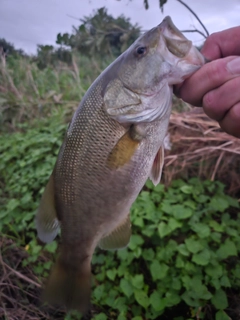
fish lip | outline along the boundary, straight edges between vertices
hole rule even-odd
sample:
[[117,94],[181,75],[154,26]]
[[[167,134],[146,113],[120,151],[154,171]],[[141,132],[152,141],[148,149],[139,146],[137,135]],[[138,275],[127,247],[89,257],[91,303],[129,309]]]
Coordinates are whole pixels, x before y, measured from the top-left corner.
[[174,24],[170,16],[166,16],[158,26],[158,27],[161,31],[162,34],[167,33],[167,31],[169,31],[178,38],[182,40],[188,40],[183,34]]

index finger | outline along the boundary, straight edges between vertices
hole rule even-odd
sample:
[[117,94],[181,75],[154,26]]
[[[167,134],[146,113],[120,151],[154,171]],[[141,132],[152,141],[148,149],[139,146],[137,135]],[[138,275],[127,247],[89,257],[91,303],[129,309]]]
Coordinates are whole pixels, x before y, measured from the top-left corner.
[[239,43],[240,35],[240,26],[236,27],[235,27],[211,34],[206,40],[202,49],[201,52],[207,59],[212,60],[213,60],[232,55],[240,55],[240,41]]

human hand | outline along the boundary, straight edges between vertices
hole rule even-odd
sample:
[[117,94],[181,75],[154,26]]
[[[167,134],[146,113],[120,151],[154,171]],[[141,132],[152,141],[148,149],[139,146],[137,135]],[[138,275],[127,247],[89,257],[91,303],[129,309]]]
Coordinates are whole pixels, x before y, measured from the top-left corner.
[[185,80],[183,84],[175,88],[176,93],[185,101],[196,106],[202,106],[207,115],[218,122],[223,130],[230,134],[240,138],[240,26],[209,35],[201,51],[204,56],[212,62],[206,64],[189,78]]

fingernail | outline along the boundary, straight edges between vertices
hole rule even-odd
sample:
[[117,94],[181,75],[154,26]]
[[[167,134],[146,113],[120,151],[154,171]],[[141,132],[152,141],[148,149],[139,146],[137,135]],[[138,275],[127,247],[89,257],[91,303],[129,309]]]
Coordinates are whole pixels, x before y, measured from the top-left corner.
[[238,57],[228,62],[226,66],[229,72],[234,75],[240,75],[240,57]]

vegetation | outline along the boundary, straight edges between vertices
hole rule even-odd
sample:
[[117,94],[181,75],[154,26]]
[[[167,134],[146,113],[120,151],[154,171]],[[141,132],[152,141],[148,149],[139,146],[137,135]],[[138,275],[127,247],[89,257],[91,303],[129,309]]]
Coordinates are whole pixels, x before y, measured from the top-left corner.
[[[106,320],[144,320],[149,319],[200,320],[223,320],[240,318],[239,299],[240,277],[240,206],[237,197],[240,191],[236,177],[239,173],[239,142],[223,135],[214,124],[194,115],[182,116],[179,112],[172,115],[170,130],[174,144],[173,150],[167,154],[167,165],[163,181],[167,181],[170,186],[159,185],[155,187],[148,181],[131,210],[133,233],[129,246],[123,250],[108,252],[97,249],[92,262],[93,280],[92,307],[85,319]],[[38,56],[33,58],[18,54],[2,55],[0,69],[0,232],[0,318],[13,320],[52,319],[81,319],[80,315],[76,312],[66,314],[66,310],[40,305],[41,288],[44,284],[56,254],[58,239],[52,243],[44,246],[37,241],[34,220],[35,213],[42,193],[53,167],[68,123],[74,110],[89,86],[97,76],[121,50],[120,42],[109,51],[112,44],[108,37],[102,40],[107,42],[104,58],[100,53],[88,58],[79,46],[66,48],[68,40],[78,36],[87,38],[90,21],[97,30],[102,30],[95,15],[83,19],[82,24],[73,35],[58,35],[58,41],[62,46],[61,50],[68,52],[68,59],[59,58],[54,48],[49,48],[49,61],[42,53],[47,48],[39,47]],[[226,187],[219,181],[210,181],[203,172],[215,171],[209,178],[223,177],[224,169],[229,178],[235,176],[236,183],[233,187],[225,178]],[[224,163],[225,153],[230,153],[229,144],[232,149],[230,166]],[[112,20],[103,9],[96,14],[103,15],[111,26]],[[186,107],[177,102],[177,110],[185,111]],[[133,28],[121,22],[119,27],[129,29]],[[190,136],[184,140],[188,128],[192,129]],[[209,139],[208,132],[215,135],[213,140]],[[119,21],[131,22],[123,16]],[[234,197],[228,195],[231,186]],[[215,157],[206,157],[206,153]]]
[[[240,284],[240,266],[238,258],[240,251],[240,221],[239,204],[237,200],[226,195],[222,184],[218,182],[201,181],[195,177],[186,182],[176,179],[167,190],[161,185],[154,187],[149,181],[133,206],[131,214],[133,227],[133,234],[128,248],[114,252],[97,251],[93,259],[94,283],[92,301],[99,313],[94,319],[159,319],[160,315],[165,319],[212,319],[213,313],[217,314],[215,319],[229,319],[227,315],[234,290],[238,291]],[[9,248],[16,247],[22,248],[28,254],[22,256],[17,269],[28,267],[38,279],[40,285],[47,275],[52,262],[49,258],[56,249],[56,241],[44,248],[37,243],[34,222],[34,215],[43,189],[52,170],[66,126],[59,124],[59,117],[55,116],[42,121],[29,130],[10,135],[2,135],[0,139],[0,168],[4,190],[1,196],[3,200],[0,211],[0,230],[2,237],[13,240],[8,247],[2,247],[4,264],[14,267],[8,254]],[[22,287],[23,293],[19,302],[25,306],[30,303],[32,298],[26,293],[29,282]],[[28,126],[22,125],[21,130],[26,130]],[[4,288],[5,293],[10,288]]]

